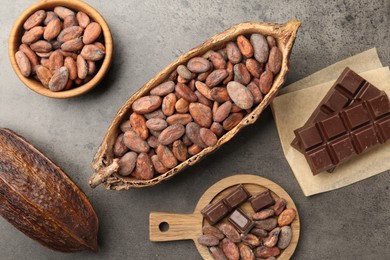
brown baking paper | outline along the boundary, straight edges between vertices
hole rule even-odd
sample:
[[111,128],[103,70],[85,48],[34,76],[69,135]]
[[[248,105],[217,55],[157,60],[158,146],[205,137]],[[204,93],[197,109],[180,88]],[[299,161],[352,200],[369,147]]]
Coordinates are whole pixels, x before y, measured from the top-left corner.
[[[304,124],[335,81],[336,79],[314,86],[295,91],[276,97],[271,105],[284,153],[289,164],[305,196],[309,196],[323,192],[329,191],[343,187],[365,179],[390,169],[390,142],[386,143],[367,153],[361,155],[337,167],[335,171],[331,174],[326,172],[313,176],[304,156],[290,145],[294,137],[294,130],[300,127]],[[384,90],[390,97],[390,71],[387,67],[365,72],[359,74],[379,89]]]

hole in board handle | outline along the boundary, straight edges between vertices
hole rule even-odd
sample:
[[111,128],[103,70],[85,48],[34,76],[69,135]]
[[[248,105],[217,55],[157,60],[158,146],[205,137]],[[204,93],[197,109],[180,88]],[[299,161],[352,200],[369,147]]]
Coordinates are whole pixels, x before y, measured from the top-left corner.
[[166,222],[161,222],[159,225],[159,230],[162,232],[167,232],[169,229],[169,224]]

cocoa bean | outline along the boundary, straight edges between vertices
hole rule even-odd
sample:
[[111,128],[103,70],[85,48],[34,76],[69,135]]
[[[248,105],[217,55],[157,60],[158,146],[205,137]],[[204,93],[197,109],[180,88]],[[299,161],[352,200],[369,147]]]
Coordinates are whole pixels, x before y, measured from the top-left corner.
[[65,17],[65,18],[63,22],[63,29],[73,26],[78,26],[78,23],[76,17],[73,15],[72,15]]
[[188,87],[193,91],[195,91],[196,87],[195,89],[195,79],[193,79],[188,83]]
[[256,227],[254,228],[249,232],[255,235],[260,238],[264,238],[268,236],[268,232],[263,229],[257,228]]
[[161,133],[161,131],[150,130],[149,132],[151,132],[149,133],[156,137],[158,137]]
[[88,67],[88,76],[91,76],[95,74],[97,70],[96,63],[93,61],[87,61]]
[[133,130],[136,134],[144,140],[146,140],[148,137],[149,133],[148,129],[146,125],[146,121],[145,117],[141,115],[136,113],[132,113],[129,118],[130,123]]
[[271,36],[267,36],[266,38],[269,48],[270,49],[276,46],[277,46],[275,38]]
[[213,100],[211,96],[211,91],[209,87],[204,83],[200,81],[196,81],[195,84],[196,89],[205,97],[210,100]]
[[152,95],[150,96],[145,96],[138,99],[132,104],[132,108],[134,112],[141,114],[149,113],[160,107],[160,106],[162,102],[161,97]]
[[132,129],[131,126],[130,121],[128,120],[124,121],[120,126],[120,128],[123,133],[131,129]]
[[[70,57],[75,60],[76,60],[78,55],[76,53],[72,52],[68,52],[61,50],[60,50],[64,57]],[[58,48],[56,46],[55,49],[61,48],[59,47],[61,47],[61,43],[58,42],[59,44]]]
[[267,247],[273,247],[277,244],[279,235],[281,229],[279,227],[275,227],[270,233],[269,231],[268,237],[265,238],[263,242],[263,244]]
[[237,43],[232,42],[228,42],[226,46],[226,48],[227,56],[229,60],[232,64],[236,64],[240,62],[242,58],[241,52],[236,44]]
[[264,258],[268,258],[274,256],[278,256],[280,253],[280,249],[278,247],[274,247],[270,248],[262,245],[262,246],[257,247],[254,252],[257,257]]
[[[52,49],[52,45],[48,42],[44,40],[40,40],[31,44],[30,47],[33,51],[38,52],[46,53],[50,52]],[[37,53],[38,57],[40,55]]]
[[152,157],[151,155],[151,160],[154,168],[156,172],[162,174],[170,170],[164,166],[158,158],[158,155],[153,155]]
[[200,128],[201,128],[198,124],[194,122],[191,122],[186,125],[186,135],[191,141],[193,143],[200,147],[204,148],[208,147],[207,146],[202,140],[200,136]]
[[88,24],[88,25],[85,29],[83,36],[83,43],[86,44],[90,44],[96,41],[96,40],[100,35],[102,31],[102,30],[101,26],[97,23],[96,22],[92,22]]
[[223,103],[231,100],[228,93],[227,89],[224,87],[214,87],[213,89],[212,87],[210,94],[213,100],[217,101],[219,103]]
[[291,224],[295,218],[296,217],[296,213],[295,209],[291,208],[288,208],[281,212],[281,213],[278,218],[278,225],[281,226],[286,226]]
[[212,114],[214,119],[214,116],[216,113],[219,107],[219,103],[215,101],[214,102],[212,108]]
[[87,77],[88,73],[88,65],[86,60],[80,55],[78,55],[77,58],[76,62],[77,66],[77,72],[78,78],[83,79],[85,79]]
[[233,81],[228,83],[227,88],[227,89],[229,96],[233,101],[236,105],[242,109],[248,109],[252,107],[254,103],[254,100],[252,95],[250,91],[243,85],[237,82]]
[[274,229],[277,225],[277,220],[274,218],[269,218],[267,219],[255,221],[255,224],[256,228],[262,229],[268,231],[270,231]]
[[122,156],[128,151],[128,147],[124,144],[123,140],[124,138],[124,134],[120,134],[116,140],[113,151],[115,156],[117,157],[121,157]]
[[221,54],[221,56],[225,59],[223,60],[228,61],[227,52],[226,53],[226,48],[227,47],[223,48],[217,51],[217,52]]
[[240,256],[242,260],[255,260],[255,256],[251,248],[246,245],[240,245],[239,250],[240,252]]
[[187,146],[193,145],[192,144],[192,142],[191,141],[185,133],[182,138],[183,143]]
[[52,76],[52,74],[49,69],[41,65],[37,65],[35,68],[36,72],[36,74],[38,78],[44,87],[48,88],[50,80]]
[[23,36],[22,37],[21,42],[26,44],[30,44],[35,42],[39,40],[42,36],[44,32],[44,30],[42,26],[36,26],[38,27],[34,27],[30,30],[25,32]]
[[123,140],[124,144],[130,149],[136,152],[141,153],[146,153],[148,152],[150,147],[149,146],[146,141],[141,138],[142,137],[138,136],[136,132],[131,129],[124,133],[124,137]]
[[213,226],[204,226],[202,230],[202,232],[204,235],[208,234],[212,235],[216,237],[220,240],[222,240],[225,236],[219,229]]
[[41,58],[40,62],[42,66],[43,66],[48,69],[49,69],[49,59],[47,58]]
[[49,58],[52,52],[53,51],[48,51],[50,52],[35,52],[37,56],[41,57],[42,58]]
[[158,138],[152,135],[148,137],[147,142],[150,147],[155,149],[159,145]]
[[219,225],[218,228],[228,239],[235,243],[237,243],[241,242],[241,238],[239,234],[235,228],[231,225],[226,223],[223,223]]
[[213,122],[210,128],[210,129],[218,138],[222,136],[223,134],[223,130],[224,132],[222,125],[220,123],[214,122]]
[[275,215],[279,216],[281,212],[285,209],[287,202],[284,198],[278,198],[280,199],[276,200],[275,205],[274,203],[273,209],[275,213]]
[[282,63],[282,54],[278,47],[273,47],[270,52],[268,63],[269,69],[275,76],[280,71]]
[[212,235],[208,234],[204,235],[201,235],[197,240],[199,244],[206,246],[215,246],[219,244],[219,239]]
[[152,179],[154,174],[153,165],[149,156],[145,153],[140,153],[137,158],[136,162],[136,166],[135,170],[136,178],[139,179],[147,180]]
[[216,86],[222,82],[229,74],[228,73],[225,69],[217,69],[210,73],[208,77],[207,77],[205,82],[208,87],[212,87]]
[[210,247],[209,249],[212,256],[214,260],[227,260],[227,259],[222,249],[218,247]]
[[259,246],[261,241],[260,241],[258,237],[253,234],[246,234],[248,235],[243,235],[241,238],[241,239],[244,244],[249,246],[253,248],[254,247],[255,247]]
[[172,81],[167,81],[153,88],[150,92],[151,95],[164,96],[165,96],[168,94],[173,92],[175,88],[175,83]]
[[169,94],[163,98],[162,105],[162,113],[163,111],[164,115],[169,116],[173,114],[174,114],[175,110],[175,106],[177,99],[175,94],[173,93],[171,93]]
[[211,69],[208,71],[198,74],[197,80],[200,81],[204,82],[212,71],[213,71],[213,67],[211,65]]
[[184,78],[179,75],[177,77],[177,82],[180,83],[185,84],[189,82],[190,81]]
[[71,10],[65,7],[61,7],[61,6],[59,7],[55,7],[54,9],[54,13],[63,20],[68,16],[72,15],[73,16],[76,14]]
[[168,78],[169,81],[176,81],[177,79],[177,77],[178,75],[176,70],[175,70],[172,72],[171,73]]
[[73,58],[69,57],[65,57],[64,64],[64,66],[68,68],[69,72],[69,79],[71,80],[75,80],[77,78],[78,74],[77,67],[76,63]]
[[274,216],[274,210],[272,209],[266,209],[262,210],[258,212],[253,215],[252,214],[252,219],[255,220],[263,220],[268,218]]
[[262,73],[263,73],[263,69],[259,62],[258,63],[255,59],[251,58],[246,60],[245,65],[247,69],[252,76],[256,78],[259,78]]
[[16,62],[22,75],[26,77],[30,76],[32,69],[31,64],[28,58],[25,53],[21,51],[17,51],[15,54],[15,56]]
[[81,56],[83,56],[83,58],[87,60],[96,61],[100,60],[104,57],[105,53],[102,49],[93,44],[88,44],[90,45],[84,45],[84,46],[81,51]]
[[244,85],[246,85],[250,82],[251,78],[251,75],[245,66],[241,63],[234,65],[234,81],[238,82]]
[[203,148],[195,144],[192,144],[192,145],[188,147],[188,153],[191,155],[195,155],[202,151],[203,149]]
[[131,152],[128,152],[121,157],[118,163],[119,163],[119,166],[118,173],[123,176],[129,176],[134,170],[136,166],[137,159],[137,155],[135,152],[129,151]]
[[203,142],[208,146],[213,146],[217,143],[218,139],[217,137],[210,129],[206,128],[201,128],[200,131],[200,136]]
[[185,132],[185,127],[181,124],[174,124],[164,129],[161,133],[158,138],[160,144],[161,143],[163,145],[168,145],[172,143],[182,137],[182,136]]
[[81,50],[83,47],[84,46],[82,41],[82,37],[81,37],[65,42],[61,45],[61,49],[64,51],[69,52],[75,52]]
[[224,79],[222,83],[226,85],[227,83],[228,85],[228,82],[232,81],[234,77],[234,65],[230,62],[228,62],[227,65],[226,71],[228,72],[228,76]]
[[252,57],[254,53],[253,47],[249,40],[244,36],[243,35],[239,35],[237,38],[237,45],[239,49],[243,56],[247,57],[248,58]]
[[196,123],[202,127],[206,127],[206,128],[210,127],[210,126],[212,122],[212,113],[210,107],[204,105],[200,103],[191,103],[189,106],[189,111],[192,117]]
[[51,91],[56,91],[54,92],[60,91],[64,89],[68,81],[69,77],[69,72],[67,68],[65,67],[61,67],[55,72],[49,82],[48,86]]
[[177,83],[175,87],[175,91],[180,95],[180,97],[185,99],[189,102],[193,102],[197,101],[197,97],[193,91],[186,85],[181,83]]
[[263,99],[263,95],[260,90],[258,86],[252,81],[247,86],[247,88],[251,93],[253,97],[254,103],[254,105],[260,104]]
[[190,80],[192,79],[192,75],[191,71],[189,71],[187,67],[183,65],[179,65],[177,68],[177,72],[179,76],[180,76],[185,80]]
[[35,68],[33,68],[39,64],[37,55],[36,55],[34,51],[32,51],[30,47],[26,44],[21,44],[19,47],[19,51],[21,51],[26,55],[29,60],[31,64],[31,68],[33,73],[35,70]]
[[146,123],[147,128],[153,130],[157,131],[161,131],[165,129],[168,125],[168,124],[165,120],[158,118],[154,118],[147,120]]
[[181,98],[176,102],[175,107],[175,109],[177,113],[183,113],[183,114],[188,112],[189,108],[189,102],[183,98]]
[[277,245],[282,250],[288,247],[291,241],[292,237],[292,231],[290,226],[283,226],[280,231],[279,238]]
[[195,91],[195,95],[196,95],[198,100],[197,101],[202,104],[206,106],[211,107],[212,105],[212,104],[211,100],[208,99],[204,96],[197,90]]
[[53,73],[61,67],[64,66],[64,58],[62,54],[59,50],[57,50],[52,52],[49,58],[49,67],[51,72]]
[[188,157],[187,148],[183,142],[184,141],[178,140],[177,140],[173,143],[172,147],[172,151],[177,160],[182,162],[185,161]]
[[39,10],[34,13],[24,22],[23,27],[25,30],[29,30],[34,27],[39,25],[45,20],[46,16],[46,12],[43,10]]
[[223,122],[223,129],[227,131],[229,131],[235,127],[235,126],[239,124],[243,117],[242,113],[232,113],[231,115],[226,118]]
[[250,41],[253,47],[254,51],[254,56],[256,60],[260,63],[264,63],[268,60],[269,50],[268,44],[265,37],[263,35],[259,34],[252,34],[250,37]]
[[57,38],[58,41],[62,43],[78,38],[82,35],[83,29],[82,27],[78,26],[72,26],[62,30],[59,34]]
[[173,168],[178,164],[177,160],[171,150],[166,146],[160,144],[157,148],[156,151],[158,158],[160,161],[164,166],[165,167],[169,169]]
[[76,18],[79,25],[80,26],[83,28],[86,28],[90,22],[90,17],[86,14],[83,12],[79,11],[76,15]]
[[191,59],[190,59],[187,64],[187,68],[192,72],[197,73],[202,73],[208,71],[210,68],[210,63],[207,59],[200,57],[195,57]]
[[222,249],[226,257],[230,260],[239,260],[240,257],[239,250],[236,244],[229,239],[228,238],[224,238],[222,241]]
[[58,16],[52,11],[47,11],[46,13],[46,17],[43,22],[44,25],[48,25],[50,21],[55,20],[53,19],[59,20]]
[[192,121],[193,119],[191,115],[189,114],[175,114],[171,116],[169,116],[166,120],[166,121],[169,125],[180,124],[185,125]]
[[166,117],[163,113],[161,109],[159,109],[148,113],[144,113],[144,115],[146,119],[157,118],[166,119]]
[[212,63],[214,68],[219,69],[225,69],[226,67],[226,62],[225,60],[219,52],[211,52],[208,58],[209,58]]

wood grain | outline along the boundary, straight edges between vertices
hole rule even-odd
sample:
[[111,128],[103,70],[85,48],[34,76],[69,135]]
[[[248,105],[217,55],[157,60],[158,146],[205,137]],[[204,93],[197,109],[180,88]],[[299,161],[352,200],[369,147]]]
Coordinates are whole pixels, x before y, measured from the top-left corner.
[[[108,71],[112,60],[113,48],[112,35],[106,22],[99,12],[97,12],[94,8],[80,0],[43,0],[45,1],[40,1],[34,4],[22,13],[16,21],[10,34],[8,46],[8,51],[12,67],[17,75],[25,85],[35,92],[42,95],[53,98],[58,98],[62,99],[79,96],[91,90],[100,83]],[[89,15],[91,19],[92,19],[101,25],[104,38],[104,41],[106,52],[102,65],[96,75],[87,83],[76,88],[64,91],[57,92],[53,92],[42,86],[42,84],[31,77],[27,78],[22,75],[16,63],[15,54],[18,50],[23,32],[23,24],[29,16],[38,10],[52,10],[58,6],[63,6],[71,9],[75,11],[82,11]]]
[[[240,174],[223,179],[212,186],[202,195],[195,208],[193,214],[174,214],[159,212],[150,212],[150,219],[149,227],[150,235],[150,240],[154,242],[181,240],[193,240],[201,256],[205,259],[212,259],[207,247],[201,245],[197,242],[197,238],[202,234],[202,227],[209,224],[203,217],[200,212],[205,206],[218,200],[225,196],[239,184],[243,184],[248,191],[253,195],[262,191],[268,189],[272,192],[272,196],[276,199],[283,197],[287,202],[287,208],[293,208],[298,212],[296,217],[291,225],[292,231],[292,239],[289,246],[282,252],[278,259],[290,259],[296,248],[299,240],[300,232],[300,221],[298,211],[294,202],[287,192],[280,186],[268,179],[254,175]],[[254,213],[248,201],[239,207],[249,214]],[[164,232],[160,230],[159,225],[165,221],[169,226],[168,230]]]
[[[196,163],[203,157],[212,152],[235,136],[242,128],[255,122],[277,93],[285,81],[285,77],[288,70],[288,61],[300,22],[296,20],[292,20],[285,24],[272,24],[256,22],[250,22],[238,24],[212,37],[201,45],[182,55],[164,69],[148,82],[138,91],[132,96],[128,100],[117,113],[106,134],[96,154],[92,163],[94,173],[90,180],[90,186],[94,188],[103,182],[106,189],[120,190],[125,189],[146,187],[155,185],[172,177],[183,169]],[[110,176],[104,175],[106,168],[110,166],[114,159],[113,148],[116,139],[120,132],[119,126],[123,121],[128,119],[132,111],[131,107],[134,101],[147,94],[152,88],[165,81],[168,77],[179,65],[187,63],[189,59],[202,55],[209,50],[217,50],[226,45],[227,42],[234,40],[238,36],[242,34],[246,35],[255,33],[259,33],[267,36],[270,35],[276,39],[278,46],[282,53],[282,67],[280,73],[275,77],[272,88],[259,105],[250,113],[235,127],[220,138],[216,145],[203,149],[200,153],[196,154],[169,171],[150,180],[140,180],[133,177],[123,177],[115,173]]]

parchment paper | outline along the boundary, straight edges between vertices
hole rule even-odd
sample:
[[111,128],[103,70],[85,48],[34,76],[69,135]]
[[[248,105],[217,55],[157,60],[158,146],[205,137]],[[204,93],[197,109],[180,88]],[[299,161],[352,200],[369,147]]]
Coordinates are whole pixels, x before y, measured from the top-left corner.
[[[294,137],[293,131],[303,125],[325,95],[337,78],[338,74],[333,80],[312,87],[308,87],[290,92],[275,98],[271,105],[284,153],[289,164],[305,196],[309,196],[343,187],[365,179],[390,169],[390,142],[380,146],[375,149],[337,167],[333,173],[326,172],[313,176],[304,156],[290,145]],[[388,67],[364,72],[359,74],[379,89],[384,90],[390,97],[390,72]],[[316,82],[320,81],[321,73],[316,73]],[[346,66],[353,67],[349,64],[344,64],[342,70]],[[364,60],[360,60],[359,63],[364,63]]]

